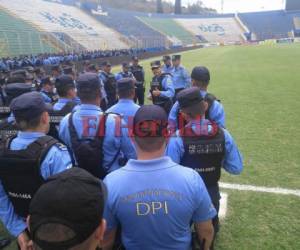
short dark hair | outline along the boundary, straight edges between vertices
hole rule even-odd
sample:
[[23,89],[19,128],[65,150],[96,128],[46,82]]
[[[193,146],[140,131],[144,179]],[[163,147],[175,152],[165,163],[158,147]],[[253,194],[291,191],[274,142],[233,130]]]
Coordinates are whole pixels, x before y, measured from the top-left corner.
[[40,123],[41,119],[42,114],[34,118],[27,119],[21,118],[17,118],[16,116],[16,122],[20,131],[25,131],[29,129],[33,129],[38,127]]
[[144,121],[142,122],[133,126],[135,126],[134,128],[135,140],[139,147],[144,151],[152,152],[157,150],[158,149],[165,143],[166,139],[164,134],[167,130],[167,123],[161,124],[161,122],[155,121]]
[[184,113],[188,115],[192,118],[197,118],[197,116],[202,115],[206,114],[205,113],[205,102],[204,100],[202,101],[201,102],[194,105],[190,107],[183,108],[182,111]]
[[89,102],[95,101],[97,98],[101,98],[102,97],[101,90],[100,88],[97,88],[93,91],[82,91],[78,90],[77,94],[81,101],[86,103]]
[[60,97],[66,97],[68,95],[68,91],[72,89],[75,89],[75,86],[67,85],[63,86],[61,86],[57,88],[57,92]]
[[193,79],[195,83],[194,86],[199,87],[204,87],[208,86],[210,81],[208,80],[203,80],[201,81]]
[[141,137],[135,136],[135,140],[138,146],[144,151],[151,152],[155,151],[161,147],[166,141],[166,138],[162,136],[158,137]]
[[135,90],[134,88],[130,88],[132,89],[117,90],[117,93],[120,99],[124,99],[132,97],[133,94],[134,96]]

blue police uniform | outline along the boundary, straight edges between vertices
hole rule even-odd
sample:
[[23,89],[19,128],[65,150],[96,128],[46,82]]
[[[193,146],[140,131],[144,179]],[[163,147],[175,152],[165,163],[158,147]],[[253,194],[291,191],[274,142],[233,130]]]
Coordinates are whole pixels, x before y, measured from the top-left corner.
[[[228,173],[232,174],[237,175],[241,173],[243,169],[243,159],[232,137],[229,132],[225,129],[223,129],[224,133],[225,141],[225,154],[223,162],[223,167]],[[166,155],[170,157],[175,162],[179,164],[184,154],[184,148],[183,141],[179,134],[179,131],[177,131],[175,136],[171,137],[166,150]],[[186,126],[191,127],[197,134],[197,124],[202,126],[209,123],[209,121],[205,119],[200,120],[202,121],[192,121]],[[208,127],[211,128],[211,126]]]
[[125,78],[130,78],[135,79],[134,75],[129,71],[127,73],[123,72],[121,72],[117,73],[115,77],[116,81],[118,81]]
[[[109,115],[106,122],[106,126],[105,135],[103,143],[103,152],[104,156],[103,165],[109,173],[110,172],[119,168],[120,168],[119,161],[120,158],[124,158],[124,156],[128,159],[135,159],[136,155],[135,150],[128,135],[128,131],[125,127],[127,126],[123,124],[122,125],[118,124],[116,115]],[[80,139],[83,135],[88,138],[90,137],[94,137],[98,128],[100,118],[103,113],[99,107],[95,105],[85,104],[81,104],[78,108],[73,115],[73,122],[76,130]],[[59,137],[65,144],[71,148],[71,141],[69,129],[69,114],[61,121],[59,128]],[[123,127],[121,131],[119,127]]]
[[[51,176],[72,167],[71,159],[68,151],[66,147],[61,144],[57,144],[51,148],[42,163],[40,169],[41,176],[46,180]],[[0,217],[2,222],[9,232],[16,237],[20,234],[27,228],[26,224],[25,219],[15,214],[14,209],[2,185],[0,179]],[[46,134],[41,133],[32,132],[19,132],[17,137],[12,141],[10,149],[13,150],[17,150],[26,149],[28,145]]]
[[120,99],[117,104],[116,104],[107,110],[106,113],[116,113],[121,115],[124,120],[129,126],[132,125],[133,118],[135,114],[140,107],[139,105],[135,104],[133,100],[127,99]]
[[[225,112],[222,104],[219,102],[215,100],[211,106],[209,110],[209,116],[210,120],[215,122],[218,126],[225,128],[226,127],[225,120]],[[177,120],[179,111],[180,109],[178,101],[176,101],[171,110],[169,116],[169,127],[173,130],[171,131],[176,131],[178,128]],[[203,98],[206,96],[207,92],[205,91],[200,90],[200,93]]]
[[172,73],[174,69],[173,67],[165,64],[162,66],[162,71],[163,73],[167,73],[172,75]]
[[163,90],[159,92],[161,97],[173,98],[175,94],[175,91],[173,83],[171,76],[167,75],[166,75],[162,81],[162,86]]
[[173,83],[175,90],[188,88],[189,87],[191,86],[191,79],[188,72],[183,66],[179,65],[178,67],[173,67],[173,69],[171,72],[173,80]]
[[186,168],[173,162],[169,157],[164,157],[151,160],[138,161],[131,159],[125,167],[110,174],[106,177],[104,181],[109,191],[104,214],[107,224],[108,230],[116,229],[119,224],[121,224],[122,230],[122,241],[126,249],[131,250],[137,250],[144,249],[148,250],[179,249],[189,249],[191,242],[191,222],[200,223],[212,219],[216,213],[203,182],[198,173],[191,169]]
[[40,92],[42,96],[45,103],[49,103],[50,105],[52,103],[52,99],[43,91]]
[[59,98],[57,104],[56,102],[53,106],[53,110],[59,111],[60,110],[69,102],[72,100],[65,98]]

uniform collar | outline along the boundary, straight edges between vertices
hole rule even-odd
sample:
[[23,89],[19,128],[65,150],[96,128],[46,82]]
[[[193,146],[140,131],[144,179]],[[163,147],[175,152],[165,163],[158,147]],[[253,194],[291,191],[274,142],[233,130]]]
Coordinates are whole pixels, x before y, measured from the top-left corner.
[[102,112],[101,108],[99,106],[91,104],[81,104],[80,106],[80,110],[96,110]]
[[121,99],[117,102],[122,103],[134,103],[133,100],[129,99]]
[[32,139],[39,138],[43,136],[45,136],[45,134],[41,132],[25,132],[19,131],[18,134],[18,138],[27,139]]
[[58,101],[58,103],[67,103],[73,101],[71,99],[65,98],[59,98]]
[[194,120],[190,121],[186,126],[192,128],[194,132],[198,135],[205,135],[213,133],[214,131],[212,124],[210,121],[204,118],[200,118],[202,119]]
[[124,167],[124,170],[134,171],[145,172],[149,171],[158,170],[164,169],[176,166],[177,164],[172,161],[170,157],[164,156],[165,157],[156,158],[152,160],[129,160],[128,164]]
[[202,97],[205,97],[207,95],[207,91],[201,90],[200,89],[200,93]]

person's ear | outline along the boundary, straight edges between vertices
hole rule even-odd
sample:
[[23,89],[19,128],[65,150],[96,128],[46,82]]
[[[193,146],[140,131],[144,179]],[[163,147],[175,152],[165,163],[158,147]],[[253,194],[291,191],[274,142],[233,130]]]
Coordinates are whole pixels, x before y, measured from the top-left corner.
[[191,79],[192,86],[196,86],[195,81],[194,79]]
[[48,112],[43,112],[41,116],[41,123],[44,124],[48,124],[50,122],[50,118]]
[[103,218],[100,224],[96,230],[95,233],[95,237],[97,240],[98,241],[103,241],[104,237],[104,234],[106,230],[106,220],[104,219]]
[[209,106],[208,102],[204,101],[203,104],[204,109],[204,113],[208,110],[208,106]]

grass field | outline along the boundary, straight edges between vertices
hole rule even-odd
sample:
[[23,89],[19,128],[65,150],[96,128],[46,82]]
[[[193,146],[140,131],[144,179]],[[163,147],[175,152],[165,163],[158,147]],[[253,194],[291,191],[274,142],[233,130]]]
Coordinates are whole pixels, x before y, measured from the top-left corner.
[[[221,99],[226,111],[227,127],[236,140],[243,155],[245,168],[241,176],[230,176],[224,172],[222,178],[223,182],[295,189],[300,189],[300,126],[300,73],[300,45],[294,45],[280,45],[250,46],[209,48],[183,53],[183,63],[190,71],[194,65],[205,65],[210,69],[212,77],[210,91]],[[229,190],[222,190],[228,194],[228,209],[226,218],[222,222],[221,231],[218,238],[216,250],[259,250],[300,249],[300,198],[295,196]],[[147,83],[150,82],[149,60],[143,63],[146,69]],[[12,247],[6,250],[16,249]]]

